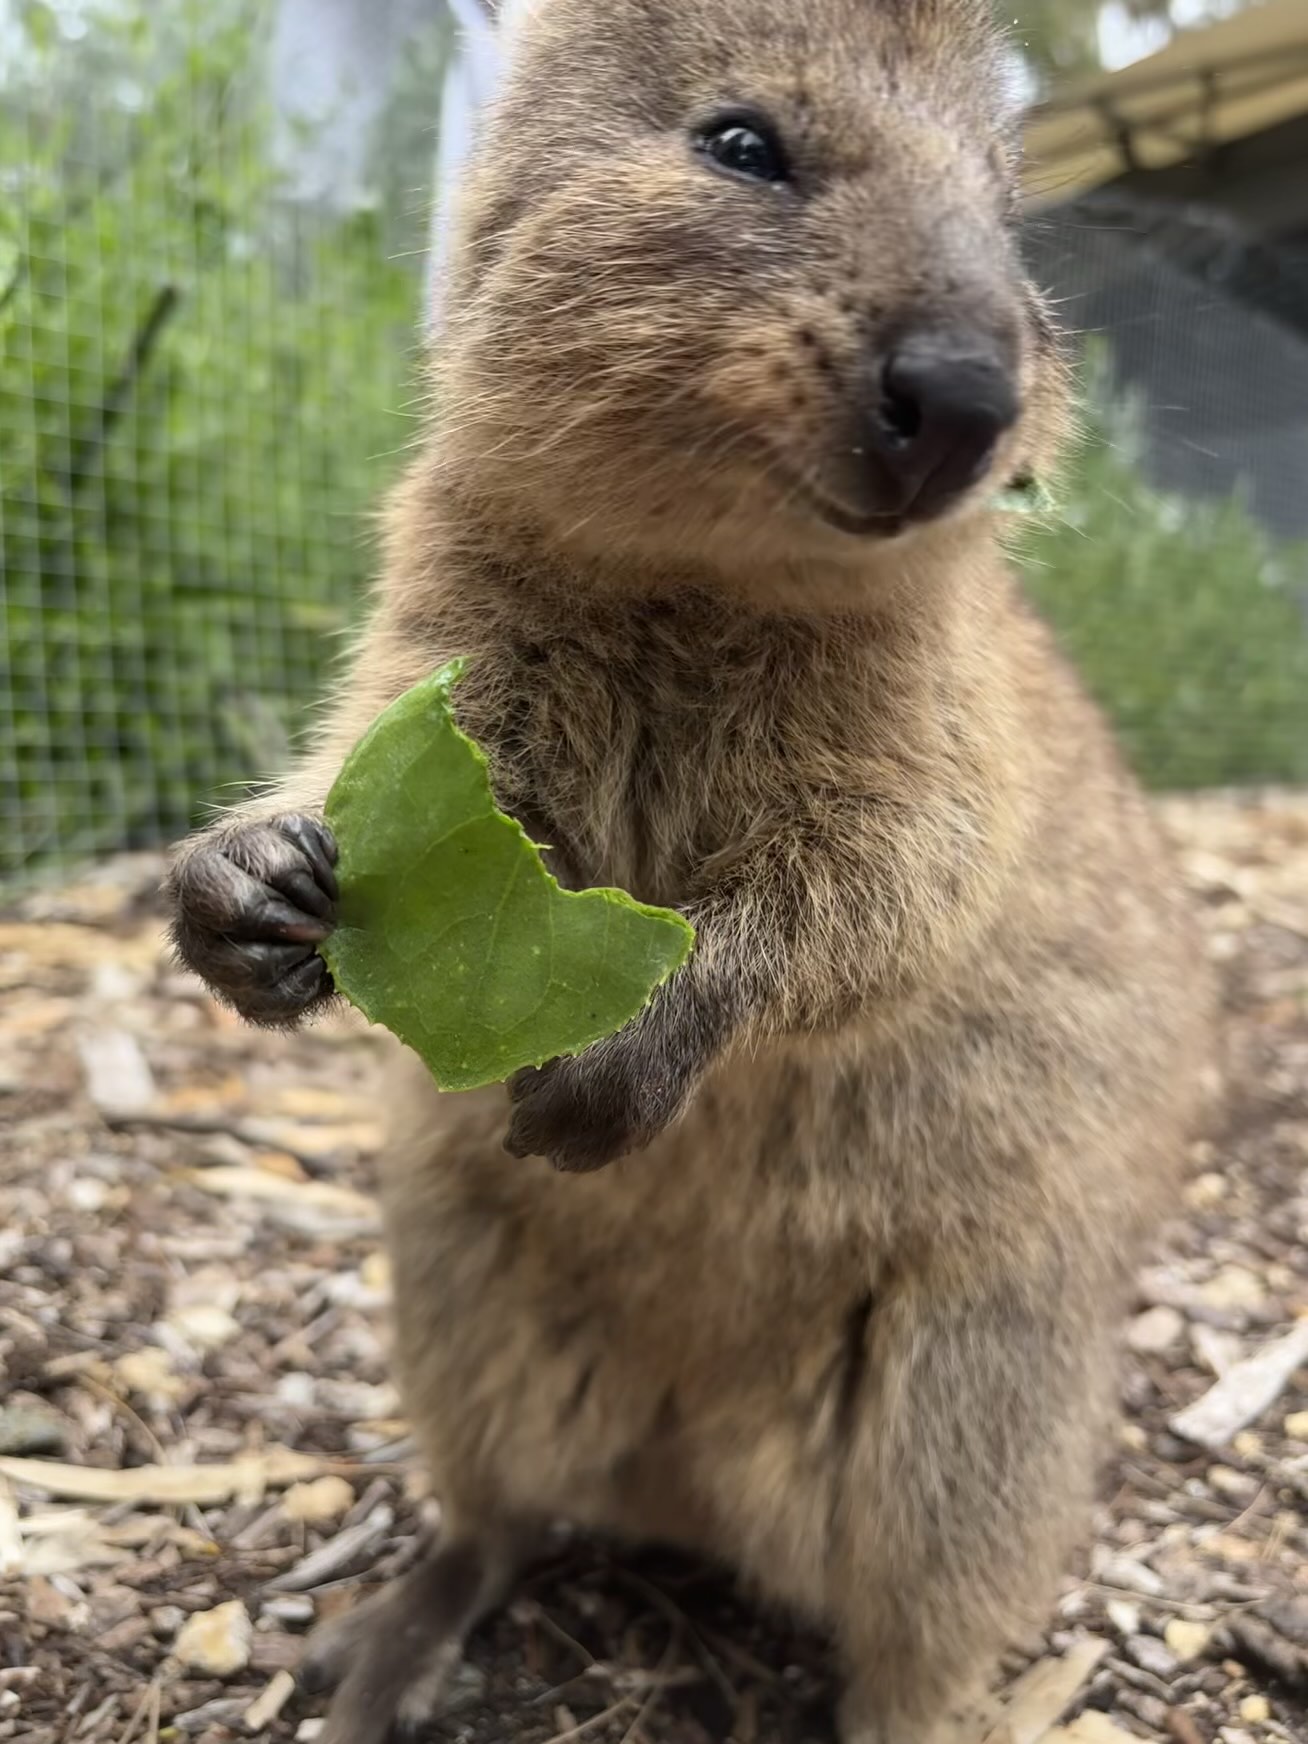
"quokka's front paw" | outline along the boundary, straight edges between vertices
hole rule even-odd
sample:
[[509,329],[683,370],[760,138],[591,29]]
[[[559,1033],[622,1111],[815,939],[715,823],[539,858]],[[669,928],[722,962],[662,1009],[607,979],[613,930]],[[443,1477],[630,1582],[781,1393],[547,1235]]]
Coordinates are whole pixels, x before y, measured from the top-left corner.
[[632,1152],[644,1148],[679,1116],[691,1089],[690,1074],[676,1070],[658,1048],[649,1046],[639,1021],[617,1035],[596,1044],[577,1057],[561,1059],[517,1073],[509,1084],[512,1114],[505,1147],[513,1156],[542,1156],[564,1171],[596,1170]]
[[179,956],[219,997],[252,1023],[287,1028],[334,994],[326,964],[315,949],[333,931],[337,894],[335,841],[323,822],[306,815],[290,814],[211,833],[183,847],[170,873],[167,889],[174,906],[172,934]]

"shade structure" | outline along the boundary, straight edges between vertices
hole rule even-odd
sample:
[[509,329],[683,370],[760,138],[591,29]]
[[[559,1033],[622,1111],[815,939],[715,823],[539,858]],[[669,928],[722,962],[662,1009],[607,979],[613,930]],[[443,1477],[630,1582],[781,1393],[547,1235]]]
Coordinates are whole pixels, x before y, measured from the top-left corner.
[[1030,111],[1026,126],[1025,191],[1029,208],[1061,203],[1130,171],[1165,168],[1308,113],[1308,0],[1265,0],[1209,27],[1182,32],[1162,50],[1122,70],[1073,84]]

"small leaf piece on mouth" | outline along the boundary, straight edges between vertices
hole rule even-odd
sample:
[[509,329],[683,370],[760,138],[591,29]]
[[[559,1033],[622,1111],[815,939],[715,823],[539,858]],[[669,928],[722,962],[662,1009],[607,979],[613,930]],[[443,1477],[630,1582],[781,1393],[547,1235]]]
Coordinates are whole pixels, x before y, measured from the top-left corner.
[[1048,513],[1054,508],[1054,498],[1047,485],[1034,474],[1024,473],[1015,476],[1007,486],[996,492],[991,501],[991,506],[999,512],[1032,515]]
[[462,1090],[502,1081],[520,1068],[578,1052],[630,1022],[689,954],[695,933],[680,914],[638,903],[619,889],[562,890],[520,825],[495,807],[484,752],[455,725],[451,696],[466,663],[455,660],[409,690],[382,714],[351,753],[328,797],[324,815],[338,842],[338,927],[320,948],[341,994],[419,1053],[442,1089]]

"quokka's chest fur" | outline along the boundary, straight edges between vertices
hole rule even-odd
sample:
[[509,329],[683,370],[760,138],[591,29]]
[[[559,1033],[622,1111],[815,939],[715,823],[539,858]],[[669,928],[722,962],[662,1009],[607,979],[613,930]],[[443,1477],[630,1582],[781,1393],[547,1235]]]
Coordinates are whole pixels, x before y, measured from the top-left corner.
[[465,726],[488,750],[500,799],[555,849],[574,881],[618,884],[644,900],[683,904],[703,895],[760,848],[793,836],[798,848],[821,838],[828,822],[858,814],[872,863],[885,859],[898,833],[918,831],[946,857],[976,848],[987,832],[997,750],[989,707],[976,707],[967,666],[954,674],[920,647],[862,620],[845,625],[733,612],[718,602],[687,596],[641,604],[599,601],[585,614],[534,609],[500,616],[461,690],[458,707]]

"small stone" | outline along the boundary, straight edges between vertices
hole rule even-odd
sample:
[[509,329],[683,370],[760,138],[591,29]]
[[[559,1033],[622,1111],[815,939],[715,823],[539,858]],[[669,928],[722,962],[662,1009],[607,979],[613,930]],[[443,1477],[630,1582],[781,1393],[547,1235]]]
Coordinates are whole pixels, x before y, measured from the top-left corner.
[[93,1215],[103,1210],[111,1197],[114,1189],[107,1183],[92,1176],[74,1178],[68,1185],[66,1192],[67,1200],[71,1209],[85,1215]]
[[1245,1268],[1232,1264],[1220,1267],[1213,1277],[1200,1287],[1197,1294],[1208,1307],[1219,1309],[1249,1309],[1261,1306],[1265,1298],[1265,1289],[1261,1279]]
[[294,1410],[308,1410],[314,1407],[316,1400],[316,1386],[313,1377],[300,1371],[293,1371],[280,1376],[275,1387],[275,1394],[280,1403]]
[[1208,1485],[1217,1493],[1239,1503],[1247,1503],[1253,1499],[1258,1489],[1257,1481],[1248,1475],[1227,1466],[1218,1464],[1210,1467],[1206,1474]]
[[1142,1412],[1147,1410],[1155,1403],[1155,1387],[1149,1376],[1137,1366],[1127,1366],[1121,1376],[1121,1397],[1123,1405],[1131,1412]]
[[366,1288],[379,1294],[388,1296],[391,1289],[391,1270],[388,1256],[381,1250],[375,1250],[367,1256],[360,1269],[360,1277]]
[[296,1744],[313,1744],[321,1735],[325,1727],[326,1721],[321,1718],[309,1718],[301,1722],[295,1734]]
[[243,1669],[249,1662],[252,1646],[252,1626],[244,1605],[237,1599],[207,1611],[193,1614],[179,1632],[174,1647],[175,1657],[187,1667],[217,1677],[229,1676]]
[[1159,1355],[1178,1346],[1184,1337],[1187,1323],[1176,1309],[1160,1305],[1149,1309],[1135,1318],[1128,1327],[1127,1342],[1133,1352],[1144,1355]]
[[1181,1668],[1178,1659],[1165,1642],[1153,1636],[1137,1635],[1125,1643],[1125,1651],[1128,1658],[1143,1670],[1168,1684]]
[[216,1307],[232,1312],[241,1298],[241,1281],[229,1266],[206,1264],[180,1275],[172,1281],[168,1295],[168,1319],[175,1319],[178,1310],[195,1307]]
[[1291,1439],[1298,1441],[1308,1441],[1308,1411],[1297,1411],[1290,1414],[1285,1418],[1283,1427],[1285,1435]]
[[1228,1188],[1226,1180],[1221,1174],[1209,1171],[1197,1176],[1188,1184],[1184,1195],[1187,1205],[1194,1210],[1212,1209],[1226,1197]]
[[240,1331],[239,1322],[225,1309],[215,1305],[197,1304],[176,1309],[169,1317],[168,1324],[187,1343],[201,1351],[217,1349],[237,1335]]
[[1240,1701],[1238,1711],[1241,1719],[1248,1724],[1261,1724],[1267,1722],[1271,1716],[1270,1704],[1267,1698],[1260,1694],[1250,1694]]
[[1164,1583],[1154,1571],[1133,1558],[1096,1552],[1094,1559],[1094,1571],[1098,1580],[1105,1585],[1155,1598],[1164,1591]]
[[158,1346],[147,1346],[138,1350],[125,1353],[114,1362],[114,1370],[121,1384],[131,1393],[147,1398],[154,1398],[169,1401],[179,1398],[186,1391],[186,1383],[176,1374],[168,1353]]
[[90,978],[90,991],[97,1001],[112,1004],[120,1004],[137,996],[145,985],[144,977],[126,965],[113,962],[104,962],[95,965]]
[[1236,1434],[1232,1443],[1233,1450],[1242,1458],[1251,1459],[1261,1456],[1263,1449],[1263,1439],[1257,1431],[1245,1430]]
[[1194,1457],[1194,1449],[1191,1444],[1165,1431],[1160,1431],[1152,1437],[1151,1447],[1155,1458],[1169,1464],[1185,1464]]
[[1121,1446],[1129,1451],[1138,1453],[1145,1452],[1148,1447],[1148,1436],[1142,1425],[1126,1420],[1119,1425],[1119,1441]]
[[294,1485],[285,1492],[282,1502],[283,1511],[289,1519],[308,1524],[319,1524],[339,1519],[353,1504],[355,1498],[353,1486],[342,1477],[328,1475],[319,1479]]
[[162,1640],[171,1640],[185,1624],[188,1613],[179,1606],[171,1605],[163,1605],[150,1610],[149,1619],[151,1628],[156,1637]]
[[1119,1635],[1127,1639],[1139,1633],[1141,1618],[1140,1606],[1121,1599],[1111,1599],[1105,1606],[1106,1615]]
[[62,1418],[43,1404],[11,1403],[0,1408],[0,1455],[25,1457],[57,1454],[63,1451],[67,1438],[67,1427]]
[[264,1601],[261,1610],[261,1619],[267,1619],[276,1624],[289,1628],[304,1627],[312,1623],[315,1615],[315,1604],[309,1595],[287,1594],[273,1596]]
[[1188,1663],[1200,1659],[1207,1649],[1211,1638],[1211,1629],[1205,1624],[1176,1617],[1165,1626],[1163,1638],[1167,1646],[1181,1662]]

